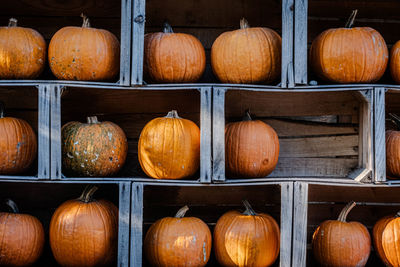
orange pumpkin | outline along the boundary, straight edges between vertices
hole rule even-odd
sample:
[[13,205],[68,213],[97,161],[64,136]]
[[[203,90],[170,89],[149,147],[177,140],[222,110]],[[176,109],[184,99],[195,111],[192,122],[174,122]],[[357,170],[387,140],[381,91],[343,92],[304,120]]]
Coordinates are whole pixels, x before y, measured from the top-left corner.
[[16,18],[11,18],[9,21],[8,27],[0,27],[0,79],[35,79],[41,74],[45,66],[46,54],[46,43],[42,35],[35,30],[30,28],[18,27]]
[[[383,241],[382,239],[383,233],[388,223],[392,221],[394,219],[400,216],[400,214],[395,215],[397,216],[387,216],[382,218],[374,225],[373,230],[373,240],[375,249],[378,255],[385,264],[387,266],[392,266],[386,256],[385,253],[382,242]],[[400,266],[398,262],[397,266]]]
[[279,153],[279,143],[278,136],[272,127],[261,121],[257,120],[253,121],[250,116],[249,112],[247,112],[242,122],[230,123],[226,125],[225,136],[225,157],[227,174],[234,177],[250,178],[259,177],[264,177],[271,173],[277,165]]
[[262,213],[255,213],[248,202],[244,201],[246,209],[244,213],[233,211],[229,211],[219,218],[215,227],[213,237],[215,256],[219,263],[223,266],[257,266],[262,267],[271,266],[275,261],[279,255],[280,239],[280,232],[279,227],[275,220],[269,215]]
[[397,41],[393,47],[391,48],[390,59],[390,69],[391,75],[394,81],[398,84],[400,83],[400,41]]
[[200,79],[205,70],[206,62],[205,51],[200,41],[192,35],[183,33],[174,33],[171,26],[167,23],[164,24],[163,32],[161,32],[146,34],[144,38],[144,73],[147,78],[154,82],[176,83],[195,82]]
[[369,27],[360,27],[352,28],[353,23],[357,12],[355,10],[344,28],[329,29],[321,33],[312,43],[310,51],[310,62],[314,71],[320,78],[331,82],[344,83],[370,83],[378,81],[384,75],[388,60],[388,50],[384,39],[377,31]]
[[25,121],[21,119],[9,117],[4,117],[4,105],[0,101],[0,174],[6,175],[9,174],[18,174],[22,173],[28,169],[36,157],[37,149],[37,141],[36,136],[31,126]]
[[[387,178],[391,179],[391,176],[400,177],[400,131],[391,130],[387,130],[386,133],[386,169],[388,174]],[[398,127],[400,127],[400,117],[395,114],[389,113],[389,116],[394,124]]]
[[365,266],[369,257],[371,246],[371,242],[369,232],[365,226],[358,222],[346,222],[346,218],[350,210],[357,204],[354,202],[349,202],[341,212],[337,220],[328,220],[323,222],[315,231],[312,238],[312,246],[315,259],[323,266],[340,267],[358,267]]
[[115,174],[121,169],[125,162],[128,148],[127,139],[122,129],[117,125],[111,122],[98,122],[97,117],[87,117],[87,123],[73,122],[69,122],[62,127],[62,152],[63,172],[69,175],[86,176],[96,176],[100,177],[107,176],[111,176]]
[[251,29],[248,23],[244,18],[240,22],[240,29],[233,31],[223,33],[216,39],[212,46],[211,53],[211,62],[214,73],[222,83],[271,83],[277,79],[281,70],[281,37],[273,29],[257,27]]
[[11,200],[7,200],[6,204],[10,207],[11,211],[10,213],[6,212],[0,212],[0,266],[30,266],[38,260],[42,253],[45,238],[42,224],[36,217],[26,214],[20,214],[17,205]]
[[145,125],[141,133],[138,145],[138,156],[140,164],[144,172],[150,177],[158,179],[182,179],[194,175],[199,168],[200,160],[200,130],[194,122],[186,119],[180,118],[174,109],[164,117],[154,119]]
[[50,67],[53,73],[58,79],[71,80],[96,81],[101,81],[110,80],[116,77],[119,72],[120,48],[119,42],[115,35],[106,30],[93,28],[90,25],[89,19],[82,14],[83,19],[83,23],[82,27],[65,27],[56,32],[52,38],[49,45],[48,56]]
[[50,244],[53,255],[56,260],[61,266],[70,267],[83,267],[106,266],[112,263],[115,259],[117,250],[118,228],[118,208],[112,203],[106,200],[94,200],[92,197],[97,188],[96,186],[87,186],[79,199],[69,200],[58,207],[51,219],[49,232]]
[[170,217],[163,218],[155,222],[150,228],[146,234],[144,242],[144,250],[146,257],[152,266],[161,267],[168,267],[172,266],[179,267],[198,267],[205,266],[209,260],[211,249],[211,233],[207,225],[201,219],[194,217],[188,217],[184,218],[185,214],[189,208],[185,206],[177,212],[174,218]]

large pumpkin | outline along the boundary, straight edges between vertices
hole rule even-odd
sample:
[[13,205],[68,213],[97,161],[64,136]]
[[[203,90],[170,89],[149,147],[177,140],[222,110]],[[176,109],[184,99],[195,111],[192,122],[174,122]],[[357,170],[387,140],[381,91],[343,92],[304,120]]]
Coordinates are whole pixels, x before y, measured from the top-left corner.
[[37,153],[37,141],[36,136],[31,126],[25,121],[21,119],[9,117],[4,117],[4,106],[0,101],[0,174],[6,175],[9,174],[18,174],[22,173],[28,169],[36,157]]
[[118,208],[112,203],[106,200],[97,200],[93,199],[93,194],[98,188],[94,186],[88,186],[79,198],[67,201],[57,208],[51,219],[49,232],[50,244],[53,255],[56,260],[61,266],[70,267],[83,267],[106,266],[112,263],[115,259],[117,250],[118,228]]
[[211,233],[207,225],[201,219],[194,217],[183,217],[189,208],[185,206],[176,213],[175,217],[169,217],[163,218],[155,222],[150,228],[146,234],[144,242],[144,251],[147,259],[152,266],[161,267],[198,267],[205,266],[209,260],[211,249]]
[[11,18],[9,21],[8,27],[0,27],[0,79],[35,79],[41,74],[45,66],[46,56],[46,43],[42,35],[35,30],[30,28],[18,27],[16,18]]
[[[388,178],[395,177],[400,177],[400,131],[392,130],[387,130],[386,133],[386,167]],[[400,118],[395,114],[389,113],[389,116],[393,123],[398,127],[400,127]]]
[[126,137],[122,129],[117,125],[111,122],[98,122],[97,117],[87,117],[87,123],[82,123],[74,121],[66,124],[62,127],[62,154],[63,172],[69,175],[86,176],[97,176],[101,177],[114,175],[121,169],[124,164],[126,159],[128,146]]
[[384,39],[377,31],[369,27],[358,27],[352,28],[353,23],[357,12],[354,11],[345,28],[328,29],[320,34],[312,43],[310,51],[310,59],[311,65],[314,71],[320,78],[331,82],[344,83],[370,83],[378,81],[384,73],[388,62],[388,50]]
[[390,69],[391,75],[394,81],[398,84],[400,83],[400,41],[397,41],[393,47],[391,48],[390,59]]
[[43,249],[45,236],[43,227],[40,221],[36,217],[26,214],[20,214],[16,204],[11,200],[7,200],[6,204],[10,207],[11,212],[0,212],[0,266],[12,266],[16,267],[21,266],[29,266],[36,262],[41,255]]
[[244,204],[246,208],[245,212],[241,213],[236,211],[229,211],[219,218],[215,227],[213,237],[214,249],[216,258],[222,266],[239,266],[237,267],[251,266],[264,267],[272,265],[278,257],[280,245],[280,232],[279,227],[275,220],[269,215],[262,213],[255,213],[248,202],[244,200]]
[[226,171],[229,176],[245,178],[265,177],[273,171],[277,164],[279,153],[279,142],[277,134],[272,127],[261,121],[257,120],[253,121],[250,116],[249,112],[247,112],[242,122],[230,123],[226,125],[225,136],[225,151]]
[[233,31],[223,33],[216,39],[212,46],[211,53],[211,62],[214,73],[222,83],[271,83],[277,79],[281,70],[281,38],[278,33],[271,29],[258,27],[250,28],[246,20],[243,18],[240,22],[240,29]]
[[154,119],[145,125],[141,133],[138,145],[138,155],[140,164],[144,172],[150,177],[158,179],[182,179],[193,175],[198,170],[200,162],[200,130],[194,122],[186,119],[180,118],[174,109],[164,117]]
[[48,56],[50,67],[53,73],[58,79],[71,80],[98,81],[110,80],[116,77],[119,72],[120,46],[117,38],[109,31],[90,27],[90,23],[87,17],[82,15],[83,19],[83,23],[82,27],[65,27],[56,32],[52,38],[49,45]]
[[183,33],[173,33],[171,26],[167,23],[164,24],[163,32],[161,32],[146,34],[144,38],[144,74],[149,80],[155,82],[176,83],[195,82],[200,79],[205,69],[206,61],[204,48],[199,40],[192,35]]
[[365,226],[358,222],[346,222],[346,218],[351,209],[357,204],[355,202],[351,202],[344,207],[337,220],[328,220],[323,222],[315,231],[312,238],[312,245],[314,257],[322,266],[341,267],[360,267],[365,266],[369,257],[371,246],[371,242],[369,232]]
[[[383,241],[387,244],[388,239],[383,240],[383,234],[384,231],[388,223],[397,218],[400,216],[400,212],[394,216],[387,216],[382,218],[377,222],[376,223],[373,228],[373,240],[375,249],[378,255],[385,264],[387,266],[392,266],[390,262],[386,256],[383,245]],[[387,249],[393,251],[393,243],[386,245]],[[390,254],[392,257],[392,262],[396,261],[397,259],[392,256],[396,256],[397,255]],[[400,266],[400,262],[398,261],[397,260],[397,265],[394,266]],[[400,259],[400,254],[396,257]],[[390,236],[386,235],[385,235],[386,238]],[[396,252],[394,251],[394,253],[398,253]],[[397,233],[399,233],[398,230]]]

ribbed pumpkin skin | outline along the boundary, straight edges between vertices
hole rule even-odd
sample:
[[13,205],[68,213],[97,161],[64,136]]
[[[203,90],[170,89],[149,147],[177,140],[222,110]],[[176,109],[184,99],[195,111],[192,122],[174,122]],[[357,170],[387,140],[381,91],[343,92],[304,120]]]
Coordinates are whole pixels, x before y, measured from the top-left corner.
[[391,217],[393,218],[388,222],[387,223],[382,233],[382,245],[384,253],[384,255],[389,263],[394,267],[399,267],[400,265],[400,250],[399,252],[400,241],[398,237],[400,232],[400,218],[396,217],[396,218]]
[[400,175],[400,131],[396,131],[388,130],[390,131],[386,131],[386,167],[388,175],[388,179],[389,177],[390,176],[395,176],[399,177]]
[[104,200],[94,201],[87,203],[77,200],[68,200],[58,207],[51,219],[49,233],[50,243],[53,255],[56,260],[61,266],[70,267],[83,267],[106,266],[110,264],[114,261],[117,250],[118,228],[118,209],[111,202]]
[[36,157],[37,153],[37,141],[35,133],[29,124],[25,120],[9,117],[0,118],[0,174],[6,175],[7,174],[17,174],[22,173],[28,169]]
[[41,74],[45,66],[46,58],[46,42],[40,33],[33,29],[13,26],[9,27],[0,27],[0,79],[35,79]]
[[382,238],[383,232],[386,226],[394,217],[392,216],[387,216],[382,218],[374,225],[373,230],[373,241],[376,252],[380,258],[385,264],[387,266],[391,266],[385,254],[382,243]]
[[154,82],[163,83],[184,83],[195,82],[200,79],[204,72],[206,64],[205,50],[200,41],[195,37],[189,34],[179,33],[168,33],[159,32],[155,33],[146,34],[144,38],[144,68],[145,76]]
[[277,164],[279,155],[279,143],[278,136],[272,127],[263,122],[258,120],[252,121],[245,121],[226,124],[225,137],[225,151],[226,169],[228,174],[234,177],[249,178],[264,177],[268,175],[273,171]]
[[323,32],[313,41],[310,51],[310,62],[314,71],[320,78],[331,82],[342,83],[370,83],[378,81],[383,75],[387,66],[388,60],[388,49],[382,36],[374,29],[367,27],[357,27],[353,28],[344,28],[330,29]]
[[0,266],[29,266],[36,262],[41,255],[43,249],[45,236],[43,227],[40,221],[36,218],[27,214],[17,214],[0,212]]
[[140,136],[138,146],[138,156],[140,164],[144,172],[150,177],[158,179],[180,179],[191,176],[198,170],[200,162],[200,129],[195,123],[187,119],[162,117],[154,119],[147,124],[143,129]]
[[390,61],[390,69],[391,75],[394,81],[398,84],[400,83],[400,41],[399,41],[395,43],[395,45],[391,48]]
[[370,253],[371,245],[370,235],[366,227],[360,223],[356,222],[343,222],[335,220],[329,220],[323,222],[316,230],[313,235],[312,244],[314,257],[322,266],[341,267],[361,267],[366,265]]
[[76,122],[69,122],[62,127],[62,150],[63,170],[64,174],[82,176],[96,176],[101,177],[114,175],[121,169],[124,164],[126,159],[128,146],[125,134],[119,126],[111,122],[103,122],[92,124]]
[[211,233],[207,225],[200,219],[193,217],[177,218],[167,217],[157,221],[149,228],[144,241],[144,250],[146,257],[152,266],[161,267],[198,267],[205,266],[209,259],[211,251]]
[[85,27],[64,27],[55,33],[49,45],[48,56],[50,67],[53,73],[58,79],[71,80],[94,81],[105,81],[113,79],[119,73],[120,49],[120,45],[117,38],[110,32],[105,30]]
[[271,266],[275,261],[279,255],[280,241],[280,232],[279,227],[275,220],[270,216],[266,214],[260,213],[254,216],[248,215],[244,215],[236,211],[231,211],[226,213],[218,220],[214,230],[213,238],[215,255],[218,261],[222,266],[255,267],[262,267]]
[[262,83],[270,83],[276,80],[280,74],[281,70],[281,37],[273,29],[256,27],[254,28],[245,28],[223,33],[216,39],[212,46],[211,53],[211,60],[213,71],[220,81],[224,83],[239,83],[243,84]]

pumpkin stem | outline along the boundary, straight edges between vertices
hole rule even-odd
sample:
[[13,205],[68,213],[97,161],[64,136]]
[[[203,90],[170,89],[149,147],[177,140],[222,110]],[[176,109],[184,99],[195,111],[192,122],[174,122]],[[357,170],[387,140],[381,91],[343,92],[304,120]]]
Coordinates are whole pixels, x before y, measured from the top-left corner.
[[167,118],[180,118],[178,115],[177,111],[175,110],[173,110],[169,112],[168,113],[166,117]]
[[4,103],[0,101],[0,118],[4,118],[4,113],[5,107]]
[[83,18],[83,22],[82,27],[85,28],[89,28],[91,27],[89,18],[83,13],[82,12],[80,16]]
[[17,27],[17,19],[14,18],[10,18],[9,20],[8,27]]
[[243,29],[250,28],[250,26],[248,22],[245,18],[242,18],[240,21],[240,29]]
[[5,202],[5,203],[9,208],[11,212],[15,213],[19,213],[19,211],[18,207],[14,201],[10,199],[7,199]]
[[87,117],[87,123],[90,124],[94,124],[99,123],[97,117],[98,116],[89,116],[91,117]]
[[344,207],[339,215],[338,220],[338,221],[345,222],[346,222],[346,219],[348,214],[356,205],[357,204],[353,201],[350,202]]
[[397,218],[399,218],[400,216],[400,211],[398,211],[394,217]]
[[247,215],[256,216],[257,214],[252,208],[250,204],[247,200],[243,200],[242,202],[246,209],[243,213],[243,215]]
[[245,115],[244,115],[242,120],[245,121],[251,121],[252,120],[250,112],[250,109],[248,109],[245,111]]
[[189,210],[189,208],[186,204],[185,206],[178,210],[178,211],[175,216],[175,218],[183,218],[188,210]]
[[399,130],[400,128],[400,117],[398,115],[391,113],[389,113],[390,120],[398,127]]
[[85,203],[87,203],[91,202],[93,198],[93,194],[98,190],[98,187],[93,185],[87,185],[79,198],[79,200]]
[[345,28],[352,28],[354,23],[354,21],[358,12],[358,10],[353,10],[351,15],[348,20],[345,26]]
[[165,21],[163,24],[163,32],[166,33],[173,33],[173,30],[171,26],[168,22],[169,21]]

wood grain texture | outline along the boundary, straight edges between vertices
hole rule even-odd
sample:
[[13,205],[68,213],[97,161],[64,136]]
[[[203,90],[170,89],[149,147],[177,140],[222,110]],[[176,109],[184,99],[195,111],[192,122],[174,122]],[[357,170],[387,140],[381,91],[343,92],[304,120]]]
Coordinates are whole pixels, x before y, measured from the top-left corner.
[[294,65],[294,79],[295,84],[307,84],[307,62],[308,58],[307,43],[307,36],[308,6],[308,0],[295,0],[294,25],[294,59],[293,57]]
[[293,183],[282,183],[281,188],[281,217],[280,228],[281,232],[280,255],[280,266],[282,267],[291,266],[295,266],[291,264],[292,249],[293,217]]
[[[378,183],[386,181],[386,155],[385,132],[385,88],[380,87],[376,87],[374,90],[374,143],[373,141],[374,147],[374,182]],[[389,108],[387,112],[392,112]]]
[[38,122],[39,120],[38,135],[38,179],[49,179],[50,177],[50,141],[50,107],[51,87],[48,85],[41,85],[38,87],[39,101],[38,105],[39,107],[39,114]]
[[144,30],[146,18],[145,12],[145,8],[146,0],[132,0],[132,35],[131,60],[132,64],[131,73],[131,85],[141,85],[143,81],[143,65],[144,43]]
[[123,182],[119,184],[119,215],[118,220],[119,218],[118,227],[118,258],[117,267],[129,267],[129,257],[130,253],[129,249],[130,241],[130,225],[131,203],[131,182]]
[[213,130],[212,134],[213,158],[213,181],[220,182],[225,180],[225,107],[225,88],[214,88],[213,103]]
[[131,49],[131,43],[132,21],[132,1],[128,0],[121,0],[121,33],[120,42],[121,46],[120,51],[120,73],[119,84],[125,86],[129,86],[130,84],[131,64],[130,60],[131,56],[130,47]]
[[294,38],[293,34],[294,24],[294,0],[283,0],[282,3],[282,45],[281,80],[281,86],[285,88],[290,87],[288,88],[294,87],[295,82],[294,79],[294,67],[293,63],[294,49]]
[[211,123],[212,111],[212,87],[200,88],[201,97],[200,122],[200,182],[205,183],[210,183],[212,179],[212,164],[211,157],[212,153],[211,149],[212,145],[212,127]]
[[294,182],[293,209],[293,219],[294,217],[293,225],[293,229],[295,229],[293,232],[293,251],[292,266],[302,267],[306,266],[307,240],[307,220],[308,198],[308,183]]
[[132,191],[131,214],[131,228],[130,245],[131,249],[130,254],[130,266],[138,267],[142,266],[142,252],[143,230],[143,191],[144,187],[143,184],[137,183],[132,183]]
[[56,85],[52,85],[50,89],[50,105],[51,103],[50,112],[50,141],[51,139],[50,154],[51,163],[50,170],[50,179],[59,180],[62,176],[61,165],[62,167],[61,142],[61,96],[63,87]]

